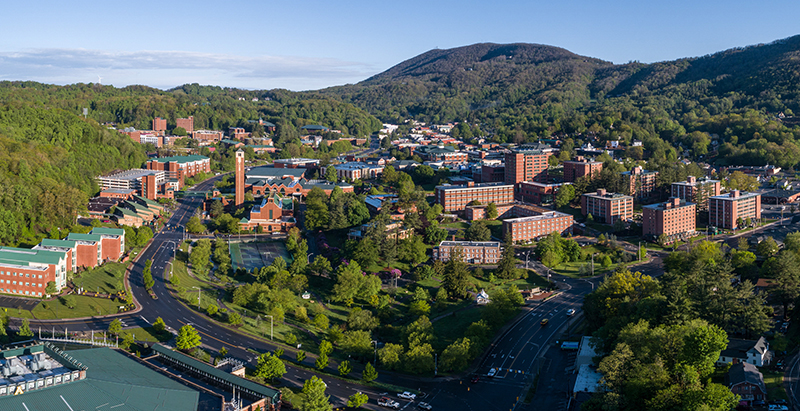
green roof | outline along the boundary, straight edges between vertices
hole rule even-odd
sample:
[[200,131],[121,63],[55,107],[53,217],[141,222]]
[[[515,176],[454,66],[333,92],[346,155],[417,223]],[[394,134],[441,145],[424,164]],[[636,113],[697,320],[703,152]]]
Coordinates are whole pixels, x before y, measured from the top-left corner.
[[124,236],[125,232],[124,229],[111,228],[107,227],[94,227],[91,232],[91,234],[106,235],[113,235]]
[[275,405],[280,399],[281,395],[280,391],[251,381],[216,368],[206,363],[176,351],[174,351],[160,344],[153,344],[152,349],[158,354],[172,359],[220,379],[226,381],[239,387],[253,392],[266,398],[270,398]]
[[191,162],[210,159],[209,158],[201,155],[188,155],[186,156],[180,156],[164,157],[156,158],[149,161],[155,160],[161,163],[176,162],[181,164]]
[[141,216],[137,213],[133,211],[123,207],[118,207],[117,210],[118,211],[125,215],[141,218],[144,218]]
[[50,239],[43,239],[40,244],[41,246],[46,247],[56,247],[75,248],[76,246],[75,241],[66,240]]
[[67,238],[68,240],[83,241],[93,241],[98,242],[102,240],[101,236],[96,234],[85,234],[73,233],[69,233],[68,237]]
[[[64,257],[64,253],[55,251],[45,250],[37,250],[17,248],[7,247],[0,247],[0,259],[10,261],[30,263],[50,264],[57,265]],[[29,264],[20,264],[24,266]]]
[[157,202],[138,195],[134,195],[133,198],[140,201],[144,202],[147,205],[151,205],[163,208],[163,205],[162,205]]
[[11,411],[78,410],[95,410],[99,409],[165,411],[197,411],[199,399],[199,393],[174,381],[122,354],[108,348],[97,348],[67,352],[74,359],[88,367],[85,379],[28,392],[20,395],[0,397],[0,409]]

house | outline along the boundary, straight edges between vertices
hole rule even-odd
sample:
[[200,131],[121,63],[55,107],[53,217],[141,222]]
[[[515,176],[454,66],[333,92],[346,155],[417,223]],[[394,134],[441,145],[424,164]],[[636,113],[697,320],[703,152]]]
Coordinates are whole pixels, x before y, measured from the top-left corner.
[[719,365],[731,363],[736,364],[744,362],[760,367],[770,364],[771,354],[769,350],[769,344],[763,336],[756,341],[750,340],[734,339],[730,339],[727,348],[720,353],[720,357],[717,363]]
[[762,374],[755,365],[748,363],[739,363],[732,366],[726,376],[726,384],[732,393],[740,396],[742,402],[746,402],[748,406],[752,405],[752,401],[766,399],[766,389]]
[[491,301],[488,295],[483,288],[476,296],[476,303],[479,305],[485,305],[490,303]]

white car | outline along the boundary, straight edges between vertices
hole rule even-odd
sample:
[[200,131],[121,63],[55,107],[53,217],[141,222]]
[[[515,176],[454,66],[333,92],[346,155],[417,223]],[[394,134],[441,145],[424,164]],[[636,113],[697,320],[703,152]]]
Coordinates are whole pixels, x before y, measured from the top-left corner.
[[574,309],[571,309],[567,310],[567,315],[569,316],[573,316],[576,312],[576,310]]
[[425,410],[432,410],[432,406],[429,404],[424,402],[420,402],[418,405],[418,408]]
[[487,377],[493,377],[497,374],[497,370],[495,368],[491,368],[487,374]]
[[402,393],[397,394],[398,397],[401,398],[409,400],[413,400],[417,397],[415,396],[417,395],[407,391]]
[[780,405],[772,404],[773,405],[769,405],[769,411],[788,411],[788,407],[784,405]]

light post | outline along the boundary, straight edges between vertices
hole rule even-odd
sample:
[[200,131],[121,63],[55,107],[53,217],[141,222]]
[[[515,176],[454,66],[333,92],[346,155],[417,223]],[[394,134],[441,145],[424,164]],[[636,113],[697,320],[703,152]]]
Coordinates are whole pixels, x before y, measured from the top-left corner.
[[271,331],[270,332],[271,336],[271,340],[274,340],[273,327],[273,316],[271,315],[266,315],[266,314],[264,315],[270,317],[271,321],[271,328],[270,326]]
[[173,275],[173,262],[171,261],[169,261],[166,263],[170,265],[170,272],[168,280],[171,280]]
[[640,263],[642,260],[641,245],[641,241],[639,241],[638,244],[637,252],[639,259],[638,259]]
[[526,259],[525,266],[526,270],[529,269],[528,265],[529,255],[531,251],[530,250],[525,253]]
[[198,310],[200,310],[201,294],[201,288],[200,288],[196,286],[191,287],[194,289],[194,288],[198,289]]
[[374,365],[376,368],[377,362],[376,364],[377,358],[377,342],[376,340],[372,340],[371,342],[374,346]]
[[592,278],[594,275],[594,257],[595,253],[592,253],[591,258],[591,268]]
[[784,211],[786,208],[787,207],[783,206],[781,208],[781,226],[785,225],[783,223],[783,219]]

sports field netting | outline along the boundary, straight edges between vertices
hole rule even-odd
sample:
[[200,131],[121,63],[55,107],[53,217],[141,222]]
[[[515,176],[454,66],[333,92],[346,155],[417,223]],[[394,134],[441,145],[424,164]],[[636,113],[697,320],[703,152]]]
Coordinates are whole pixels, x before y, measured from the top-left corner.
[[284,243],[274,241],[272,242],[257,242],[239,243],[233,242],[229,243],[229,249],[231,257],[233,269],[236,270],[240,268],[244,268],[248,271],[264,266],[269,266],[279,256],[283,258],[289,265],[292,260]]

